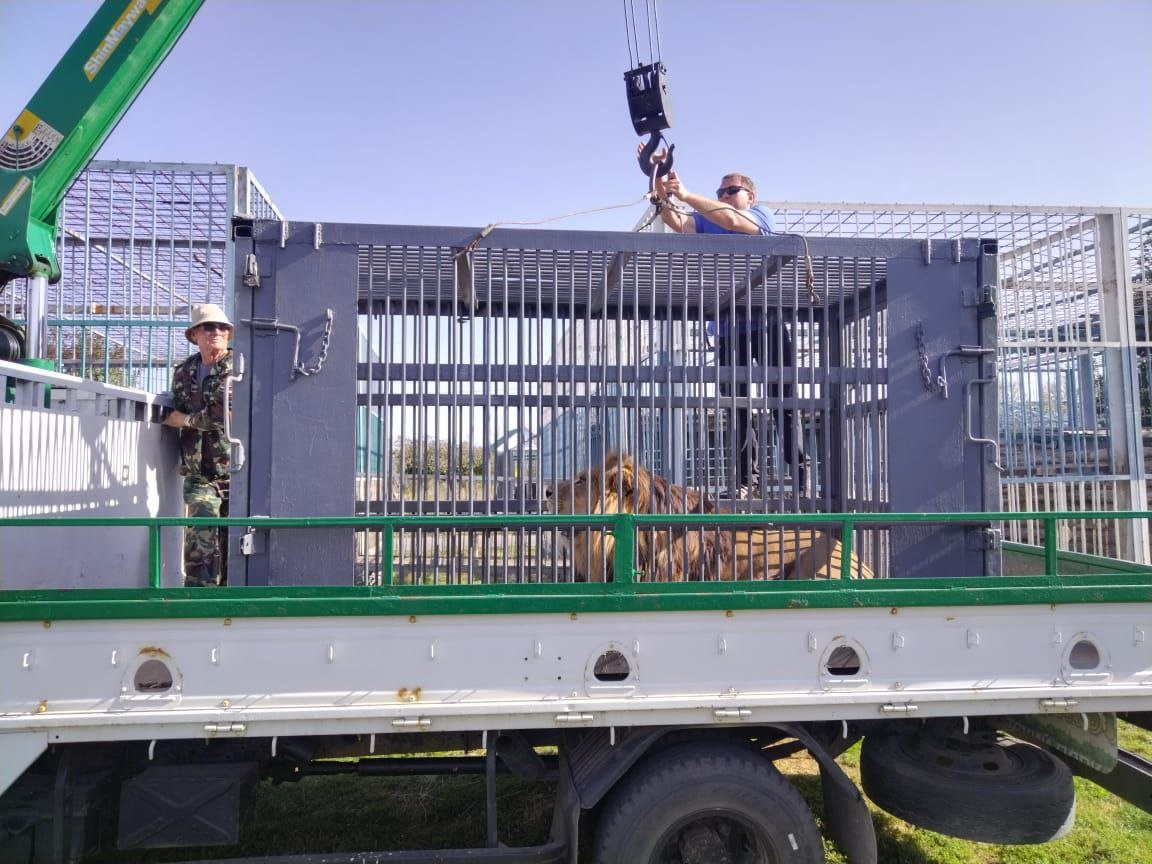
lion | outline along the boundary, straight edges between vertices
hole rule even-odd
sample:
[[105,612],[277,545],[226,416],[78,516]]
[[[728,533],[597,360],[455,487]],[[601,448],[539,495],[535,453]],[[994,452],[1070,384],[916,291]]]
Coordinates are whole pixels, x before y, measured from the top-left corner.
[[[674,526],[666,528],[638,529],[635,533],[635,561],[640,579],[652,581],[730,581],[736,579],[775,579],[838,578],[842,560],[842,544],[827,529],[796,527],[722,529],[702,526]],[[548,490],[551,509],[558,514],[608,514],[620,512],[650,514],[717,514],[731,512],[698,490],[677,485],[635,463],[630,456],[611,452],[603,462]],[[613,577],[615,537],[602,529],[577,529],[572,532],[571,551],[576,578],[580,581],[607,581]],[[853,554],[849,557],[851,572],[858,578],[872,578],[872,571]]]

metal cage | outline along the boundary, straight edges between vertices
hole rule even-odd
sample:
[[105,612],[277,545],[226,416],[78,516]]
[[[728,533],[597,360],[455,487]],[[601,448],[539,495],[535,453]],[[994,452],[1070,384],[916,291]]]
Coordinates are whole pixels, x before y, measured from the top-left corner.
[[[995,289],[995,245],[972,240],[938,243],[672,236],[500,230],[482,239],[469,229],[257,223],[251,246],[261,285],[238,291],[238,350],[251,358],[236,398],[251,414],[236,421],[248,468],[234,484],[233,513],[257,515],[508,515],[554,511],[592,513],[615,507],[650,512],[789,514],[851,511],[996,509],[996,459],[986,444],[994,427],[994,322],[980,292]],[[434,525],[399,531],[390,550],[373,528],[318,544],[273,532],[265,553],[245,557],[249,582],[375,582],[386,569],[398,580],[433,583],[557,581],[604,578],[604,570],[580,561],[575,546],[608,529],[509,529],[484,533]],[[955,575],[995,573],[997,558],[965,529],[925,557],[925,537],[909,529],[872,529],[855,542],[867,567],[922,576],[930,566]],[[612,457],[625,454],[675,500],[640,504],[634,487],[611,506],[602,470],[596,497],[578,503],[569,480]],[[953,398],[924,386],[925,352],[950,369]],[[802,535],[780,523],[772,544],[803,543]],[[705,578],[692,570],[646,578]],[[748,578],[780,578],[769,565]],[[893,385],[902,404],[893,412]]]

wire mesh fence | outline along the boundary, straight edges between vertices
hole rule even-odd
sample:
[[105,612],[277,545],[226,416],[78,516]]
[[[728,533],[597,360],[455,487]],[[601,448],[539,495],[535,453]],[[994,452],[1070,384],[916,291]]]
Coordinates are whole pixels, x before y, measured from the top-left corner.
[[[228,307],[231,301],[232,255],[231,220],[242,214],[274,219],[280,213],[249,171],[234,166],[105,162],[96,161],[80,177],[66,195],[59,214],[58,255],[62,273],[59,283],[49,287],[46,354],[58,371],[98,381],[156,392],[168,389],[172,367],[190,353],[184,334],[192,305],[209,302]],[[21,323],[27,318],[28,287],[25,280],[14,280],[0,297],[0,313]]]
[[[1152,398],[1149,393],[1149,283],[1152,279],[1152,212],[1099,208],[799,204],[779,202],[764,206],[775,207],[778,229],[814,236],[941,239],[983,237],[999,241],[1000,281],[997,311],[1000,441],[1003,468],[1001,505],[1008,510],[1099,510],[1148,509],[1152,494]],[[1146,521],[1091,520],[1060,528],[1059,548],[1152,563]],[[1043,543],[1043,526],[1035,521],[1005,524],[1007,539]]]

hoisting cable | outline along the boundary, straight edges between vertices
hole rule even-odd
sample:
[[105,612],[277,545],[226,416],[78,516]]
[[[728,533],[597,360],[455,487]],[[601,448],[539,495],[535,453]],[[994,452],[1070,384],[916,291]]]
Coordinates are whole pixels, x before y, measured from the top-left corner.
[[[659,55],[658,15],[655,9],[656,0],[645,0],[645,13],[649,47],[648,63],[641,64],[638,30],[634,0],[624,0],[626,35],[629,46],[629,63],[636,63],[624,74],[629,110],[634,129],[639,136],[648,135],[649,139],[638,154],[638,162],[642,171],[649,179],[648,196],[659,212],[661,205],[654,195],[656,176],[665,176],[672,169],[674,145],[670,144],[661,132],[671,126],[670,108],[665,68]],[[652,158],[662,142],[667,148],[666,157],[660,163],[653,163]],[[636,47],[635,58],[632,54],[632,46]]]
[[[670,102],[659,34],[658,0],[645,0],[645,14],[649,45],[649,63],[641,65],[638,30],[634,0],[624,0],[626,39],[629,50],[629,62],[636,64],[624,75],[630,113],[634,128],[638,135],[649,134],[649,139],[639,151],[638,158],[641,170],[649,177],[648,199],[653,206],[650,216],[635,230],[642,231],[652,224],[666,207],[689,217],[692,213],[655,194],[655,179],[666,175],[672,170],[674,145],[669,143],[662,132],[671,126]],[[806,237],[799,234],[774,232],[774,236],[798,238],[803,243],[805,266],[805,284],[811,303],[821,306],[822,300],[815,286],[814,271]],[[715,208],[732,210],[759,228],[759,224],[749,215],[728,204]],[[652,158],[662,142],[667,148],[666,158],[658,163],[653,163]]]
[[[803,248],[803,254],[805,265],[805,287],[808,293],[810,302],[816,306],[822,305],[823,301],[815,286],[814,269],[807,239],[804,235],[791,232],[779,232],[773,231],[770,236],[794,238],[801,241]],[[743,218],[759,230],[760,224],[745,212],[726,204],[713,208],[701,210],[691,210],[680,206],[670,200],[664,199],[660,205],[690,218],[694,211],[702,213],[729,210]],[[653,214],[637,230],[642,230],[652,223],[660,211],[659,205]]]
[[621,203],[574,211],[534,220],[507,220],[490,223],[483,228],[464,245],[453,253],[453,258],[457,280],[458,301],[465,307],[465,312],[458,316],[458,321],[463,321],[473,316],[478,309],[472,291],[472,255],[479,243],[490,235],[497,227],[517,225],[524,226],[540,225],[568,218],[619,209],[630,208],[648,199],[648,193],[636,199]]

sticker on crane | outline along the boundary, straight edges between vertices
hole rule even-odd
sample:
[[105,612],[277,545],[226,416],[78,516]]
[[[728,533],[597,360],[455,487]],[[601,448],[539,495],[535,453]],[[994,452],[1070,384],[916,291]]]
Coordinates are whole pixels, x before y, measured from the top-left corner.
[[12,170],[27,170],[36,167],[48,159],[63,138],[62,134],[27,109],[25,109],[5,134],[0,144],[0,168]]
[[0,203],[0,216],[6,216],[20,199],[26,191],[32,184],[28,177],[22,176]]
[[97,48],[84,64],[83,69],[89,81],[93,80],[145,11],[151,16],[163,0],[131,0],[112,28],[108,31]]

